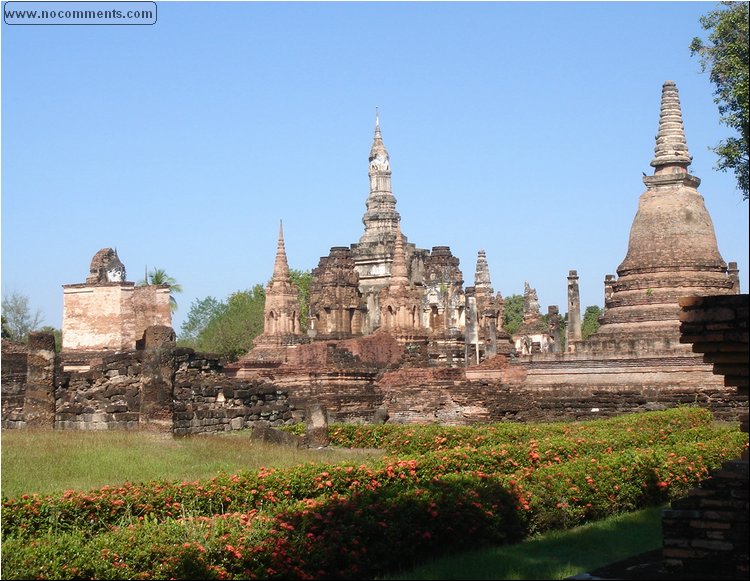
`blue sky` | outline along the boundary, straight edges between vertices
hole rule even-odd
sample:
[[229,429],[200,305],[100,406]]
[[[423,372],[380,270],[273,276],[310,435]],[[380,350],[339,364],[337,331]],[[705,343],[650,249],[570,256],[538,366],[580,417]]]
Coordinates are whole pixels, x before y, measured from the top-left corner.
[[687,140],[723,258],[739,264],[742,291],[748,288],[748,207],[735,187],[734,175],[714,171],[715,156],[708,148],[731,133],[720,123],[711,83],[687,47],[694,36],[703,34],[698,18],[716,6],[714,2],[302,2],[158,2],[158,22],[153,26],[2,26],[2,293],[24,293],[50,326],[62,325],[62,284],[85,282],[91,257],[102,247],[116,247],[132,281],[142,279],[145,268],[162,267],[184,286],[173,323],[178,332],[193,300],[211,296],[224,300],[230,293],[267,281],[272,273],[279,220],[283,220],[289,266],[308,271],[334,246],[348,245],[360,239],[368,187],[367,167],[377,105],[393,172],[392,182],[404,234],[421,249],[446,244],[459,257],[466,285],[472,285],[478,249],[486,250],[494,289],[505,296],[523,292],[524,280],[537,289],[542,310],[554,303],[565,313],[568,270],[579,270],[582,305],[603,305],[603,280],[624,260],[630,228],[654,150],[662,82],[671,78],[679,87]]

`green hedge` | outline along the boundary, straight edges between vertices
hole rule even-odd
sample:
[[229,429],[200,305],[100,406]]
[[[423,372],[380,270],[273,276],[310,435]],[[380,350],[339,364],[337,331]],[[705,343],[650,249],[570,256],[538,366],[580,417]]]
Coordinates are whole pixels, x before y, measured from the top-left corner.
[[377,442],[392,451],[402,446],[407,452],[366,465],[304,465],[288,469],[220,476],[207,482],[160,482],[104,488],[87,492],[69,491],[59,497],[24,497],[2,501],[3,576],[15,578],[130,578],[365,578],[408,567],[428,557],[488,544],[515,542],[534,532],[569,527],[621,512],[657,505],[684,494],[724,460],[738,456],[748,442],[740,430],[714,426],[708,413],[698,409],[681,409],[632,415],[604,421],[539,425],[500,424],[474,428],[434,426],[331,426],[331,438],[371,447]]

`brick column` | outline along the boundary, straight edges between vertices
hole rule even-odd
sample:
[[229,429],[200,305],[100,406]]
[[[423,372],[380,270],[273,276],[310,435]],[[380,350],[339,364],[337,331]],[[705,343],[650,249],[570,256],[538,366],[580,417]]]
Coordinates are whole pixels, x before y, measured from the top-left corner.
[[580,297],[577,270],[570,270],[568,277],[568,320],[566,330],[566,352],[575,352],[576,348],[576,343],[580,342],[582,338]]
[[172,407],[174,383],[175,363],[174,359],[175,333],[171,327],[165,326],[151,326],[146,329],[143,338],[137,342],[138,348],[143,349],[143,364],[141,382],[141,394],[139,423],[142,429],[164,432],[172,432]]
[[53,429],[55,416],[55,390],[57,361],[55,349],[55,339],[53,334],[44,332],[31,332],[28,339],[27,380],[23,410],[24,419],[27,427]]

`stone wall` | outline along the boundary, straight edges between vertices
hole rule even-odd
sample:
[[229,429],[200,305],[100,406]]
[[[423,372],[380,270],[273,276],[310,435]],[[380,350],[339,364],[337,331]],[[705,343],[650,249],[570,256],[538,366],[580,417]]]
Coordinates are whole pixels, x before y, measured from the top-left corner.
[[691,344],[693,352],[701,354],[704,362],[712,365],[714,374],[722,378],[725,386],[735,388],[740,398],[744,399],[745,409],[741,419],[741,430],[748,434],[748,416],[747,407],[748,389],[750,382],[750,344],[748,324],[750,305],[749,295],[738,295],[703,297],[687,297],[680,300],[681,312],[681,342]]
[[[184,434],[223,431],[255,425],[269,425],[302,420],[308,405],[324,404],[331,422],[370,422],[380,409],[387,409],[390,422],[467,424],[484,421],[546,421],[585,420],[696,403],[711,410],[718,419],[737,420],[747,399],[725,384],[699,356],[641,358],[628,353],[618,359],[598,360],[585,353],[566,354],[537,354],[528,360],[498,356],[471,367],[443,367],[432,364],[429,342],[378,333],[362,338],[297,345],[281,349],[276,359],[230,369],[221,367],[215,358],[174,348],[174,333],[170,327],[151,327],[138,344],[141,349],[113,355],[99,352],[85,362],[90,366],[89,372],[65,372],[56,386],[54,416],[48,423],[63,429],[145,429]],[[27,353],[4,348],[3,383],[3,427],[25,427],[27,410],[25,363],[30,361]],[[69,353],[63,353],[62,361],[74,362]]]
[[134,318],[134,338],[141,338],[146,329],[152,326],[171,326],[171,316],[170,289],[169,285],[162,284],[160,285],[139,285],[134,288],[132,299]]
[[143,364],[143,350],[105,356],[101,364],[94,366],[88,371],[81,373],[64,373],[61,382],[55,391],[55,415],[54,428],[61,429],[97,430],[122,429],[138,429],[140,425],[141,393],[141,379]]
[[305,410],[295,408],[286,391],[261,379],[243,380],[226,377],[217,358],[185,349],[175,348],[174,342],[163,339],[175,336],[169,327],[150,327],[140,343],[147,348],[123,353],[101,355],[86,372],[61,372],[60,358],[54,356],[54,336],[46,333],[32,334],[27,347],[3,342],[2,387],[2,428],[42,427],[61,429],[96,430],[148,430],[181,435],[222,432],[244,428],[277,426],[305,418]]
[[413,423],[436,422],[455,424],[468,424],[484,421],[500,422],[505,421],[531,422],[588,420],[644,411],[649,411],[696,403],[711,410],[717,418],[737,419],[741,404],[732,391],[725,389],[696,391],[690,388],[620,388],[569,386],[528,387],[523,382],[515,364],[506,372],[491,373],[472,374],[472,380],[466,380],[470,372],[458,369],[452,370],[407,369],[385,374],[374,386],[376,393],[381,392],[391,423]]
[[290,403],[287,392],[263,380],[241,380],[229,378],[223,374],[217,360],[185,350],[178,351],[175,357],[176,370],[174,380],[172,430],[175,435],[222,432],[260,426],[278,426],[292,422],[294,408]]

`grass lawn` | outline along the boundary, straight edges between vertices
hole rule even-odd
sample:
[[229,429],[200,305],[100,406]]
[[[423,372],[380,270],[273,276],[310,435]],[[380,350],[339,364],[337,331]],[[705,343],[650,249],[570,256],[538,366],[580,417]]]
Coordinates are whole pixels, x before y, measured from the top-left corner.
[[64,431],[4,430],[0,435],[1,457],[1,495],[10,498],[32,493],[56,495],[68,489],[85,490],[106,485],[146,482],[154,480],[199,480],[211,478],[221,472],[231,473],[241,470],[256,470],[263,466],[278,468],[310,462],[339,462],[358,454],[365,459],[376,453],[330,449],[322,450],[283,448],[251,440],[247,431],[216,435],[178,438],[153,433],[114,431]]

